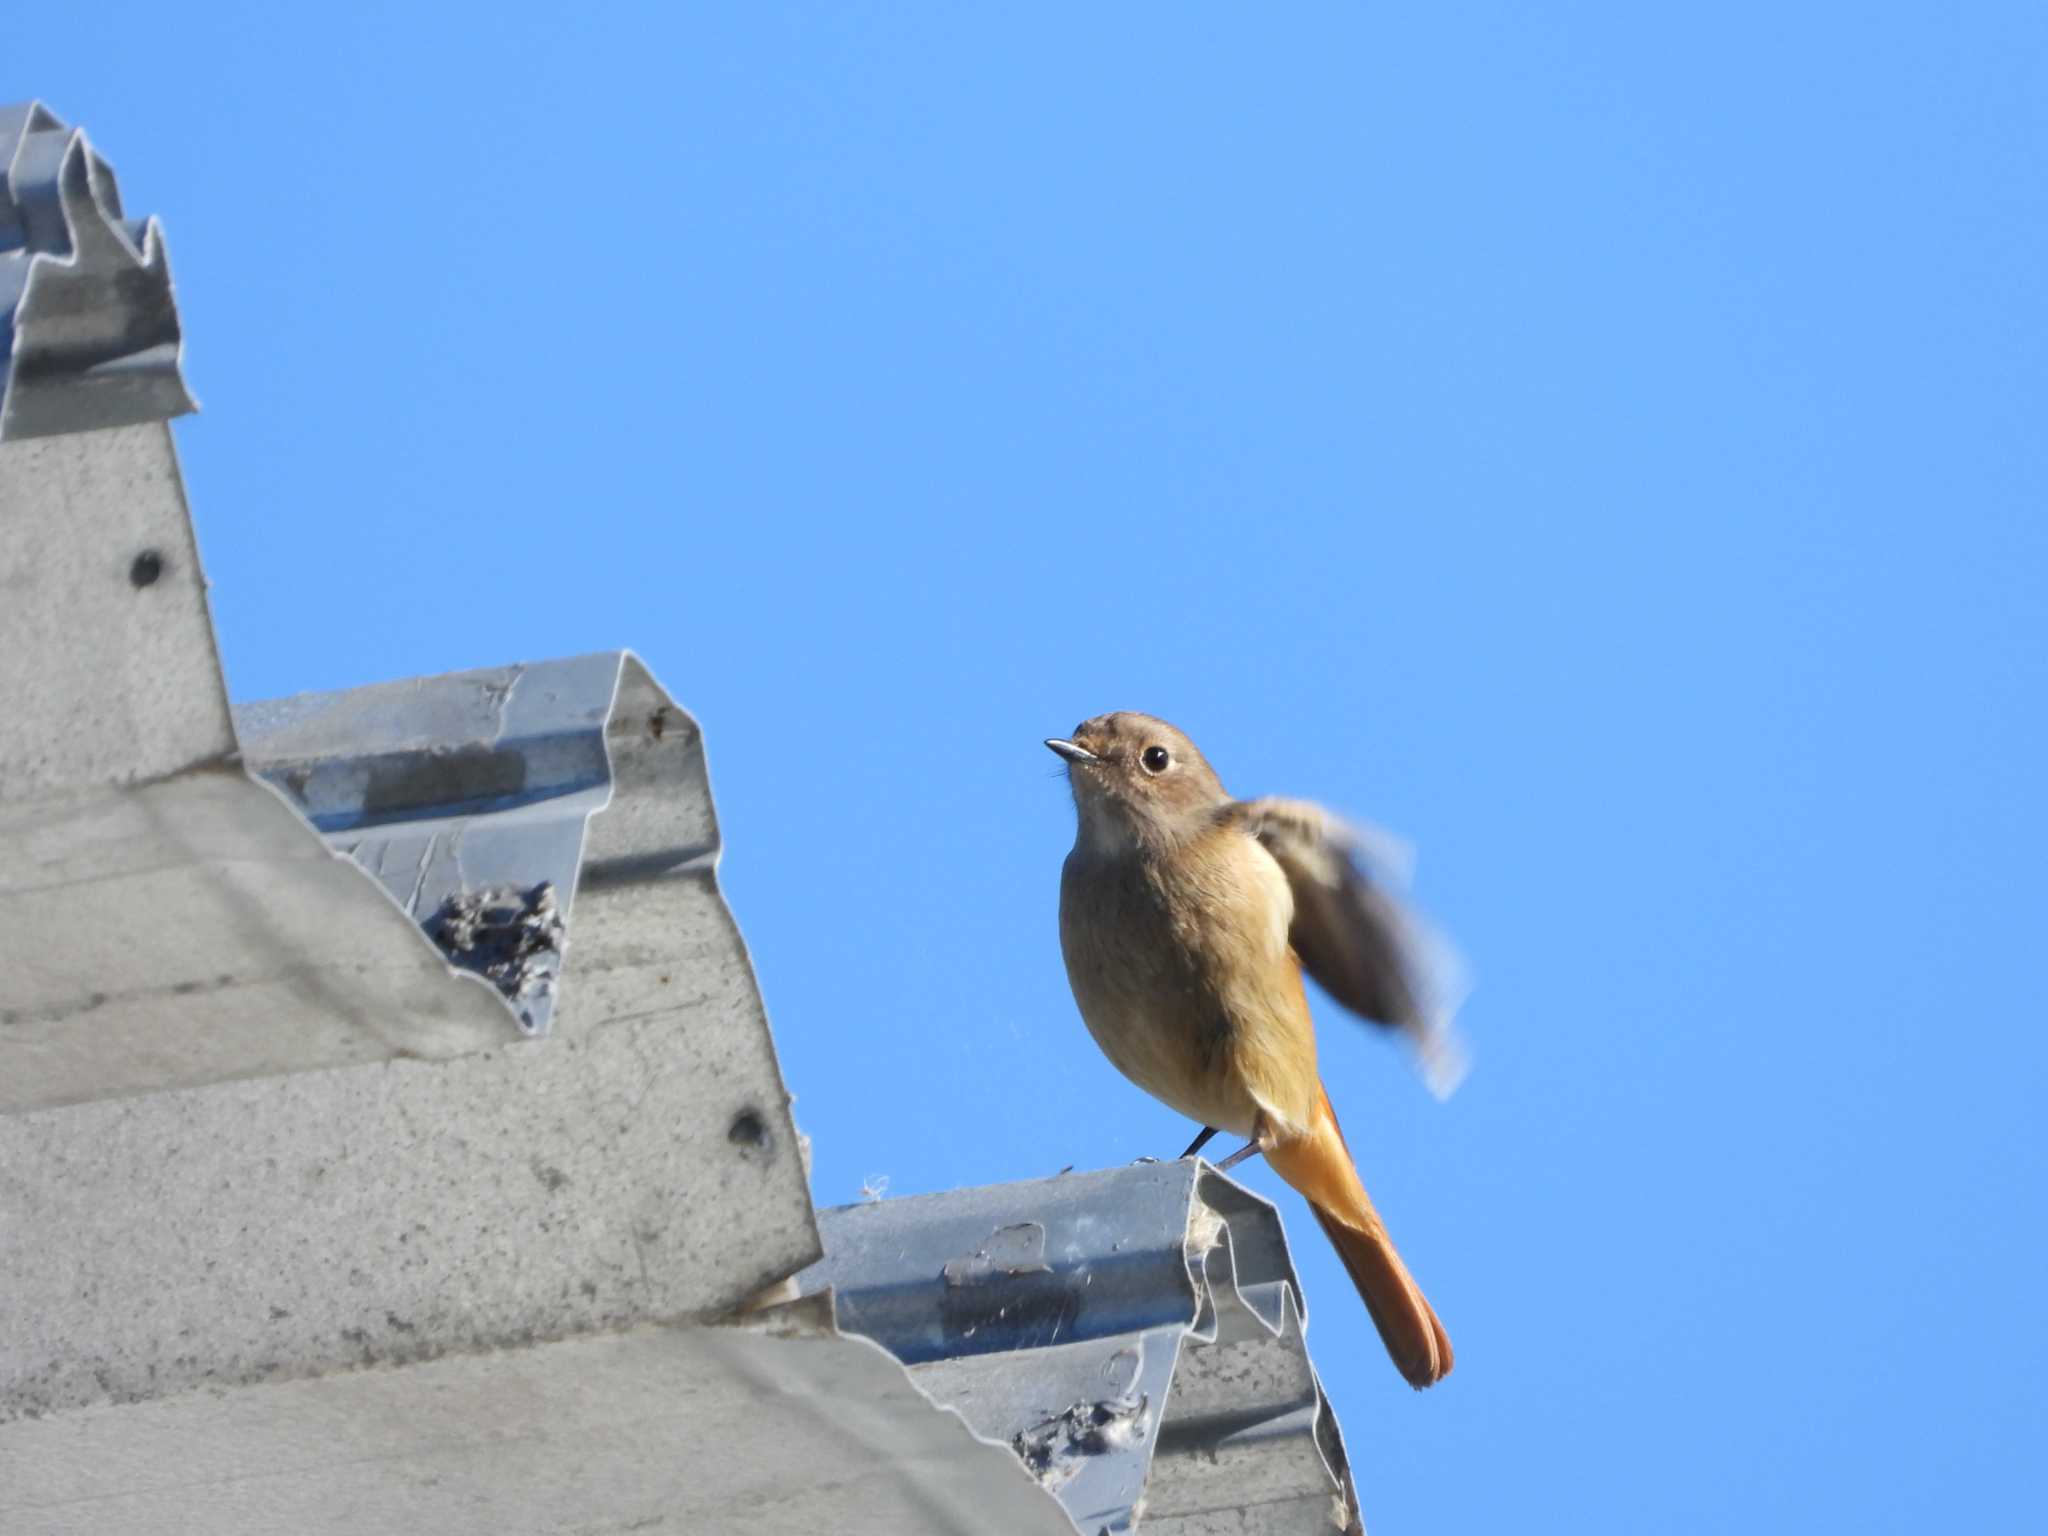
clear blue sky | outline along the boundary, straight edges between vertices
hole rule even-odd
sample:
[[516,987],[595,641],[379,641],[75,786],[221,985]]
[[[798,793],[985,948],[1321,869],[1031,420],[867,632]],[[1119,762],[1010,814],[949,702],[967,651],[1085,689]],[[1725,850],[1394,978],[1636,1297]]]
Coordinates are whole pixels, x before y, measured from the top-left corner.
[[2038,4],[1394,7],[1029,7],[994,20],[952,7],[652,8],[95,5],[11,14],[0,99],[39,96],[96,136],[135,208],[164,216],[204,415],[178,428],[233,691],[240,699],[616,646],[635,647],[706,726],[728,841],[725,882],[755,955],[824,1203],[1051,1173],[1178,1151],[1190,1128],[1125,1085],[1094,1052],[1068,998],[1053,921],[1071,807],[1040,739],[1110,707],[1159,712],[1189,729],[1235,790],[1316,796],[1414,840],[1423,899],[1472,961],[1475,1075],[1440,1108],[1383,1042],[1325,1010],[1325,1075],[1372,1189],[1457,1340],[1458,1373],[1423,1397],[1401,1385],[1303,1208],[1268,1175],[1304,1262],[1314,1352],[1342,1416],[1375,1532],[2017,1530],[2038,1521],[2044,1406],[2044,786],[2048,646],[2048,10]]

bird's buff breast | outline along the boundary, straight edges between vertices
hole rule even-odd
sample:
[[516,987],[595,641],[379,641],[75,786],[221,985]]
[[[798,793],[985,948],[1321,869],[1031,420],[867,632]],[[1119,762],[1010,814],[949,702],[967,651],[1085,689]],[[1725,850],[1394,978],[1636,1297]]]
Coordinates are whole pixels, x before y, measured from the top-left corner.
[[[1189,1118],[1224,1131],[1251,1136],[1263,1104],[1247,1079],[1248,1057],[1307,1026],[1298,977],[1286,937],[1292,906],[1283,872],[1247,839],[1242,848],[1225,845],[1204,858],[1182,859],[1169,871],[1136,858],[1094,859],[1077,850],[1063,872],[1060,922],[1063,954],[1078,1007],[1093,1038],[1115,1066],[1137,1085]],[[1265,1106],[1292,1120],[1295,1106]]]

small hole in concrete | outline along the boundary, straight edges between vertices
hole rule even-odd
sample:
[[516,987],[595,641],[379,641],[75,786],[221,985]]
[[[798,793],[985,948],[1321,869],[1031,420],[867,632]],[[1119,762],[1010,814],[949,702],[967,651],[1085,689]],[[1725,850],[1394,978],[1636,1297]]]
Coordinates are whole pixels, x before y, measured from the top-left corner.
[[733,1120],[728,1132],[728,1140],[738,1146],[756,1148],[764,1146],[768,1138],[767,1128],[760,1114],[752,1108],[741,1111]]
[[154,584],[163,574],[164,562],[160,553],[150,548],[136,555],[131,565],[129,576],[132,585],[139,589]]

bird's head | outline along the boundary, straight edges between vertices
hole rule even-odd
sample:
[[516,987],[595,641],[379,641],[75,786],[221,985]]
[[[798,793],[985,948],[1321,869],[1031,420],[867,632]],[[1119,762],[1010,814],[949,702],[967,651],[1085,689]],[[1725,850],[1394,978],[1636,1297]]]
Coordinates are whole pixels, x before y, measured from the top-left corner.
[[1069,738],[1051,738],[1044,744],[1067,762],[1083,841],[1105,852],[1136,845],[1168,846],[1186,839],[1208,824],[1228,796],[1212,768],[1185,734],[1165,721],[1136,712],[1122,711],[1097,716],[1080,724]]

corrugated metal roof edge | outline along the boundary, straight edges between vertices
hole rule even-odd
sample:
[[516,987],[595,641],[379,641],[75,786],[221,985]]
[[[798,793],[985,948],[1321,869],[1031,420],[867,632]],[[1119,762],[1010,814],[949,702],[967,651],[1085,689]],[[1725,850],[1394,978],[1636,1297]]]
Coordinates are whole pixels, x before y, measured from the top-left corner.
[[1277,1210],[1197,1158],[832,1208],[819,1214],[826,1256],[798,1279],[806,1292],[832,1290],[841,1327],[888,1347],[935,1400],[957,1407],[983,1436],[1012,1444],[1086,1531],[1134,1529],[1146,1516],[1182,1532],[1240,1528],[1247,1509],[1258,1508],[1264,1529],[1324,1531],[1357,1524],[1357,1505],[1340,1431],[1306,1353],[1304,1311]]

